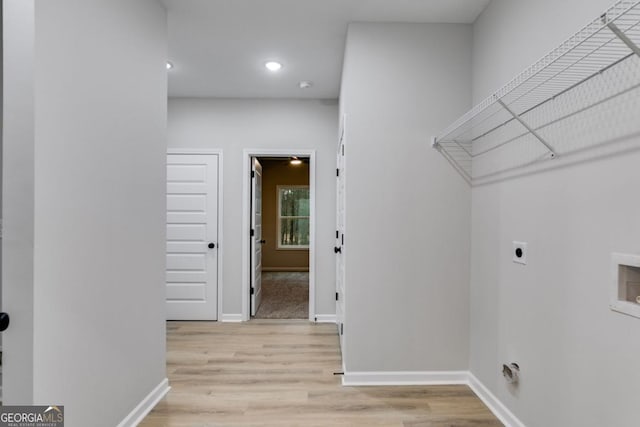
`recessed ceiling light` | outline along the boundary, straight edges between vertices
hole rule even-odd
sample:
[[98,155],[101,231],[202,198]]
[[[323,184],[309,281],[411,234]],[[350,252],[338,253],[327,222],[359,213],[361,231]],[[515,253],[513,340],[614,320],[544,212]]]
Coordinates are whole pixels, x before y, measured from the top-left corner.
[[171,62],[167,61],[166,64],[166,68],[167,70],[171,70],[173,68],[173,64]]
[[280,63],[275,61],[269,61],[265,63],[265,67],[269,70],[273,72],[279,71],[284,66]]
[[314,82],[308,81],[301,81],[299,84],[299,88],[302,89],[307,89],[312,87],[313,83]]

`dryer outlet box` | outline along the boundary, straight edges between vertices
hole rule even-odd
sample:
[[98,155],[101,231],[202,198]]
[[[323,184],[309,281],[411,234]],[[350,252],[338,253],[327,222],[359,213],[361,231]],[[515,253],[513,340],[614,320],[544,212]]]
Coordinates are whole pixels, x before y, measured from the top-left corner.
[[512,249],[513,259],[512,257],[513,262],[525,265],[527,264],[527,243],[525,242],[513,241],[513,245]]

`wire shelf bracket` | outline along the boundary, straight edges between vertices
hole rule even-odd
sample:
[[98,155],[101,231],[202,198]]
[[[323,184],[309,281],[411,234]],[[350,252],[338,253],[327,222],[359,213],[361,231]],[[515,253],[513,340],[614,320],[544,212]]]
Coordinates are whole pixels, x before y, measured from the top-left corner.
[[471,185],[546,160],[560,157],[640,132],[640,66],[640,1],[621,0],[575,34],[453,123],[431,141],[432,147],[440,152]]
[[601,16],[602,22],[606,24],[609,29],[624,43],[637,55],[640,56],[640,48],[623,32],[612,22],[608,20],[607,14],[606,13]]
[[500,99],[498,99],[497,102],[516,120],[530,133],[548,149],[552,158],[556,158],[556,153],[549,143],[547,142],[533,129],[517,114],[512,110]]

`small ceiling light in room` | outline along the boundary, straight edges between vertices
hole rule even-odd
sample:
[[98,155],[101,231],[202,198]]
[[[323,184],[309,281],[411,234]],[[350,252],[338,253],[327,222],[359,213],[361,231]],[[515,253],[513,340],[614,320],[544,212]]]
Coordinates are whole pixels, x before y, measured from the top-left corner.
[[302,164],[302,160],[296,157],[292,157],[290,160],[290,165],[297,166]]
[[307,89],[312,87],[313,86],[313,82],[309,81],[301,81],[299,84],[299,88],[302,89]]
[[283,65],[281,63],[274,61],[269,61],[265,63],[265,66],[269,71],[276,72],[282,69]]
[[171,70],[173,68],[173,64],[171,62],[167,61],[166,64],[166,68],[167,70]]

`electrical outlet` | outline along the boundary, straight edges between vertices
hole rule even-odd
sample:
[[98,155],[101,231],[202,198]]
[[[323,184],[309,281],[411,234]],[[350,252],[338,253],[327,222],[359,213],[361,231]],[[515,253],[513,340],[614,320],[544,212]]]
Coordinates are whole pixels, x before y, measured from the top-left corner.
[[527,264],[527,243],[523,242],[513,241],[513,262],[525,265]]

